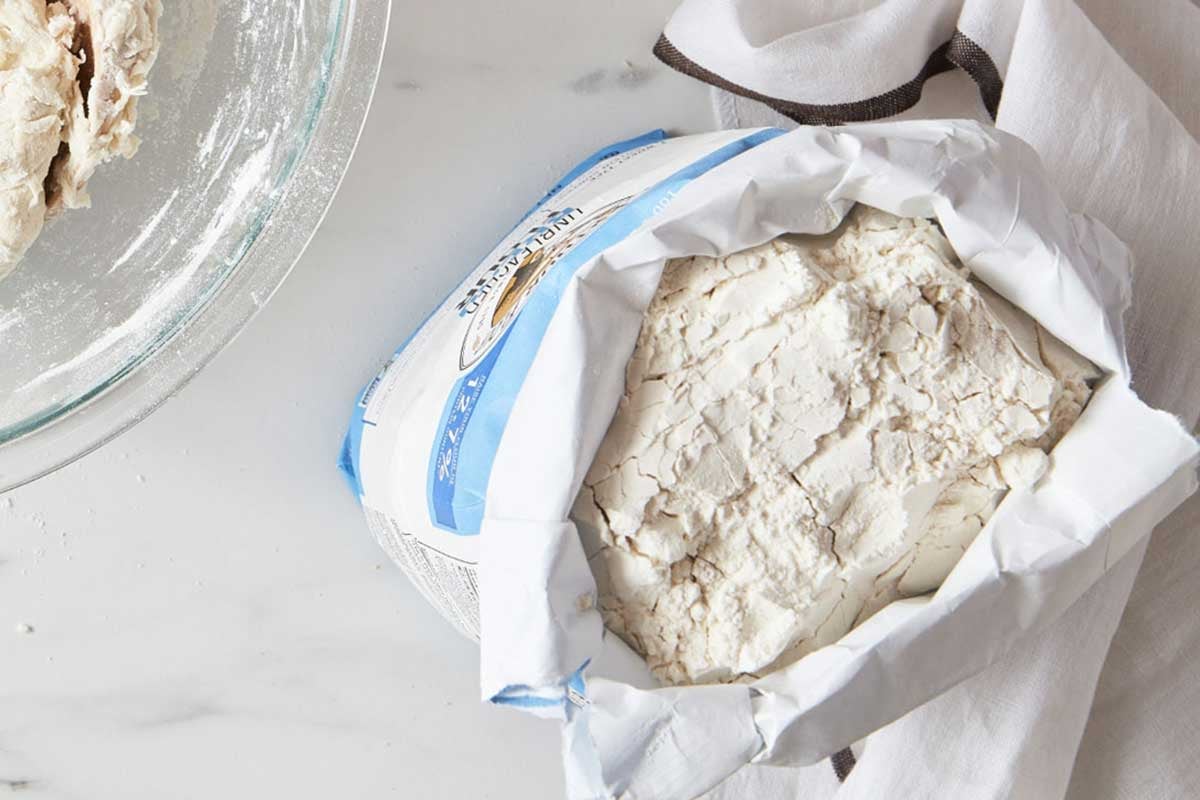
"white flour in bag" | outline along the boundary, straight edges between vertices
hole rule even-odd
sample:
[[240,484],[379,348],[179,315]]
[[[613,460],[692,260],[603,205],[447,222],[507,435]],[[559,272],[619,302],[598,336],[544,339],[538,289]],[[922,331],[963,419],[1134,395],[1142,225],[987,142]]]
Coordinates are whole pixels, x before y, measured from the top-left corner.
[[[906,713],[993,662],[997,654],[1058,616],[1195,487],[1196,442],[1168,415],[1145,406],[1130,389],[1120,316],[1130,296],[1129,254],[1101,224],[1066,211],[1028,147],[1001,133],[962,121],[916,121],[775,131],[734,131],[665,140],[659,131],[602,149],[566,176],[462,282],[357,397],[338,462],[381,542],[443,613],[481,641],[480,696],[494,703],[566,721],[563,740],[569,797],[698,796],[745,763],[808,765]],[[889,222],[881,227],[908,227],[877,271],[802,256],[818,283],[809,301],[779,317],[791,340],[815,364],[782,391],[751,368],[738,383],[714,371],[689,378],[721,382],[723,392],[769,393],[794,428],[816,430],[805,467],[813,518],[832,533],[812,551],[832,550],[848,594],[809,587],[828,607],[759,603],[748,623],[781,622],[744,652],[773,669],[833,635],[838,625],[860,624],[840,640],[750,684],[652,688],[618,636],[605,636],[592,567],[603,574],[603,519],[576,525],[570,512],[622,402],[626,370],[666,263],[691,256],[735,253],[793,232],[821,233],[836,226],[857,202],[905,215],[932,216],[976,278],[1009,299],[1024,315],[970,286],[928,224]],[[866,405],[843,404],[845,419],[829,434],[802,414],[817,368],[866,386]],[[867,486],[897,488],[905,538],[888,564],[886,530],[869,527],[872,496],[858,487],[838,493],[839,482],[860,471]],[[798,537],[747,515],[771,549],[750,564],[760,580],[725,594],[769,598],[772,569],[799,550]],[[685,676],[679,638],[650,659],[662,673],[675,663],[679,680],[736,679],[744,665],[714,667],[704,645]],[[674,565],[729,528],[667,530],[655,544]],[[1048,445],[1041,428],[1066,428],[1085,400],[1088,407],[1063,435],[1034,491],[1003,489],[1036,476],[1043,457],[1015,445]],[[846,334],[823,345],[847,351],[840,361],[791,329],[822,331],[827,321]],[[1039,331],[1027,314],[1103,370],[1104,380],[1088,385],[1096,371]],[[762,464],[771,441],[752,427],[745,465]],[[742,412],[724,401],[692,412],[708,425]],[[920,441],[923,424],[929,445],[915,464],[891,440]],[[939,584],[940,591],[868,614],[888,598]],[[771,292],[757,296],[742,316],[787,307]],[[887,275],[896,260],[926,291],[914,291]],[[668,618],[689,625],[707,609],[693,602]],[[859,463],[833,458],[834,443],[867,451]],[[910,349],[939,380],[906,374]],[[735,495],[712,511],[714,520],[744,512]],[[880,564],[860,582],[847,568],[864,565],[876,547]],[[668,590],[684,580],[682,567],[651,576]],[[759,507],[763,515],[792,497],[785,484]],[[762,353],[748,328],[729,344]],[[681,459],[675,483],[703,475]],[[917,297],[936,312],[931,336]],[[824,626],[811,612],[842,606]],[[642,548],[609,535],[609,550]],[[856,413],[871,434],[851,437]],[[688,534],[682,554],[674,557],[672,539]],[[602,575],[613,625],[613,585]],[[940,352],[962,364],[924,363]],[[923,236],[937,257],[917,256]],[[960,559],[956,537],[975,540]],[[749,623],[725,641],[747,641]],[[1022,433],[1022,410],[1038,423]],[[731,427],[714,439],[731,446]],[[818,634],[803,638],[805,616]]]
[[1034,484],[1048,468],[1047,452],[1079,415],[1100,372],[998,296],[973,282],[933,223],[898,218],[861,206],[830,237],[779,240],[721,259],[681,259],[668,264],[628,366],[626,393],[574,507],[601,590],[600,605],[606,624],[646,658],[657,676],[672,684],[728,680],[773,670],[839,637],[890,600],[936,589],[1009,490]]

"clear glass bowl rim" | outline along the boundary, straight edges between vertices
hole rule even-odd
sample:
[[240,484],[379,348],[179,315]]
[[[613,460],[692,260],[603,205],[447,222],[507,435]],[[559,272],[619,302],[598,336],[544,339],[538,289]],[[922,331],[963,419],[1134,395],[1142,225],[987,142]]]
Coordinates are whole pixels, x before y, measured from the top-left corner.
[[51,473],[103,445],[141,421],[184,386],[243,329],[277,289],[300,258],[328,210],[356,148],[377,83],[390,17],[390,0],[345,0],[346,8],[334,57],[335,65],[312,134],[267,221],[237,265],[184,322],[180,323],[125,371],[107,380],[71,409],[12,440],[0,444],[0,493]]

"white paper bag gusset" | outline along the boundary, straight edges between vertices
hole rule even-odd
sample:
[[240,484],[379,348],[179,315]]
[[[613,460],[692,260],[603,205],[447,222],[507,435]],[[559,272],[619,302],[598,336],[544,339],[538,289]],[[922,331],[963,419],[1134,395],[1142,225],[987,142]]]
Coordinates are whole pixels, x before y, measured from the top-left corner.
[[[799,765],[819,760],[906,713],[988,665],[1018,639],[1052,621],[1196,487],[1197,444],[1172,416],[1146,407],[1130,390],[1121,319],[1132,294],[1128,251],[1106,228],[1063,207],[1031,149],[1011,136],[967,121],[913,121],[778,131],[732,132],[756,140],[655,195],[649,215],[562,274],[547,271],[544,322],[523,378],[507,393],[484,496],[478,499],[477,577],[482,693],[486,699],[565,719],[564,754],[571,798],[687,798],[703,793],[746,762]],[[625,367],[666,258],[728,254],[788,233],[828,233],[859,202],[902,216],[936,218],[960,258],[974,274],[1107,373],[1080,419],[1053,450],[1047,475],[1033,489],[1010,492],[939,591],[891,604],[837,642],[751,684],[658,688],[645,665],[615,636],[605,634],[595,603],[595,584],[569,510],[622,395]],[[430,513],[402,503],[403,461],[430,462],[447,413],[443,386],[434,423],[409,429],[403,444],[362,441],[350,471],[368,514],[390,518],[372,523],[388,550],[404,564],[405,524],[394,518]],[[446,603],[444,583],[421,588],[442,608]],[[394,400],[375,420],[421,406]],[[394,357],[413,370],[411,347]],[[359,407],[371,405],[372,383]]]

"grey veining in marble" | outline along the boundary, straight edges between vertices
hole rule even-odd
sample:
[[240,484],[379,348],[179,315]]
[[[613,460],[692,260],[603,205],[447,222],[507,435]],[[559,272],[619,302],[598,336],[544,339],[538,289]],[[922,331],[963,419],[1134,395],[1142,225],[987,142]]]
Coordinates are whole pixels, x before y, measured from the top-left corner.
[[641,87],[667,68],[661,65],[650,67],[640,66],[628,60],[619,68],[598,68],[590,71],[570,82],[567,86],[572,92],[583,95],[593,95],[615,90],[634,90]]

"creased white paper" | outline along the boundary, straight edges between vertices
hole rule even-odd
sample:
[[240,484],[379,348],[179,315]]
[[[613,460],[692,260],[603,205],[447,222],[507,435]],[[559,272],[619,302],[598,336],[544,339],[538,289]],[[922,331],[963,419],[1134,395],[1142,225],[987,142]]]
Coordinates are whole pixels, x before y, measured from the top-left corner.
[[[657,216],[581,269],[567,287],[518,395],[496,453],[480,540],[481,674],[483,696],[492,699],[517,686],[540,692],[547,702],[530,710],[567,719],[564,750],[571,798],[675,798],[699,795],[749,759],[772,764],[804,764],[822,758],[900,716],[989,664],[1014,641],[1052,620],[1195,488],[1196,443],[1171,416],[1145,407],[1129,389],[1121,319],[1130,297],[1130,263],[1125,247],[1099,223],[1067,212],[1030,149],[1011,136],[968,122],[916,121],[795,130],[728,161],[685,186]],[[1049,474],[1032,490],[1011,492],[937,594],[892,604],[840,640],[751,685],[660,689],[615,636],[605,636],[590,600],[596,589],[567,513],[620,397],[626,362],[665,259],[695,254],[724,255],[789,232],[828,233],[857,201],[900,215],[936,217],[962,260],[975,274],[1108,374],[1079,421],[1054,450]]]

